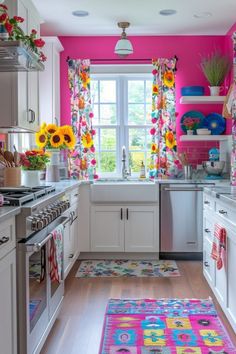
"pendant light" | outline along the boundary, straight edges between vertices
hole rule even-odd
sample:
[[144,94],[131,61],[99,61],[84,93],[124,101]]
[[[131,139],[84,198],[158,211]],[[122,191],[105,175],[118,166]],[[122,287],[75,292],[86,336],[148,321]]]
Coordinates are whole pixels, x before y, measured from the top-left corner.
[[129,22],[119,22],[118,25],[119,28],[123,28],[122,29],[121,39],[119,39],[115,47],[115,54],[119,55],[121,57],[127,57],[128,55],[133,53],[133,47],[131,43],[127,38],[127,36],[125,30],[127,28],[131,25],[130,24]]

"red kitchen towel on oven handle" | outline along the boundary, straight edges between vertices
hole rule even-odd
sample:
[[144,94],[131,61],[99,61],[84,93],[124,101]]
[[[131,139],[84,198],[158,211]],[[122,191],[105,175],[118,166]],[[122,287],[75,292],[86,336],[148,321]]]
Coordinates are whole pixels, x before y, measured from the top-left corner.
[[212,244],[211,257],[213,259],[216,261],[217,268],[218,270],[222,269],[223,265],[225,264],[226,250],[226,229],[220,225],[216,223],[214,229],[214,236]]
[[50,240],[49,259],[49,272],[51,280],[52,281],[62,282],[62,274],[63,254],[63,235],[64,229],[63,225],[59,225],[59,226],[51,232],[52,236]]

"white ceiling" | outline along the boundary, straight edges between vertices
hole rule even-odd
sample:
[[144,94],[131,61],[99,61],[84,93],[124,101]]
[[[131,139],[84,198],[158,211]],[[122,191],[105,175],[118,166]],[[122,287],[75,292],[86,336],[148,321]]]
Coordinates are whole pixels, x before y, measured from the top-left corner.
[[[33,0],[33,1],[43,20],[42,29],[42,35],[67,35],[71,36],[102,35],[118,35],[122,32],[117,26],[117,22],[122,21],[127,21],[131,23],[130,27],[127,31],[127,35],[224,35],[236,21],[236,0],[145,0],[41,0]],[[177,11],[177,14],[170,16],[160,16],[159,11],[163,9],[173,9]],[[74,17],[71,13],[76,10],[85,10],[89,12],[89,17]],[[195,18],[194,15],[200,12],[208,12],[212,13],[212,17],[202,18]]]

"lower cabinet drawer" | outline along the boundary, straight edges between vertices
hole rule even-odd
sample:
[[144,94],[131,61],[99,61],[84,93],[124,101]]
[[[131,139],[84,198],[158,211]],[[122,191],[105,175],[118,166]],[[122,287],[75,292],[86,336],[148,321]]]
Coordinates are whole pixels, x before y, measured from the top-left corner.
[[212,243],[207,240],[204,240],[203,249],[203,271],[206,278],[211,286],[214,287],[215,279],[215,262],[211,257],[211,253]]
[[2,258],[4,256],[13,249],[14,249],[16,245],[15,230],[15,218],[13,217],[1,222],[0,227],[0,258]]
[[235,209],[231,209],[229,206],[224,204],[225,203],[220,202],[216,202],[216,212],[217,216],[218,216],[223,219],[221,220],[226,220],[230,222],[232,225],[236,226],[236,211]]

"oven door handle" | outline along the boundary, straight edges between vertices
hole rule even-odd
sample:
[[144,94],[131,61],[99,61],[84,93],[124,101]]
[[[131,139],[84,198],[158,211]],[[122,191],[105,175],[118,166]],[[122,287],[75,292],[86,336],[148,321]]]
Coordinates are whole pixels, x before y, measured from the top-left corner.
[[[27,252],[36,252],[40,251],[41,248],[51,239],[52,235],[52,233],[50,233],[40,242],[38,242],[30,244],[26,244],[26,248]],[[57,226],[62,225],[65,229],[66,224],[70,222],[70,218],[66,217],[65,217],[63,222]]]

